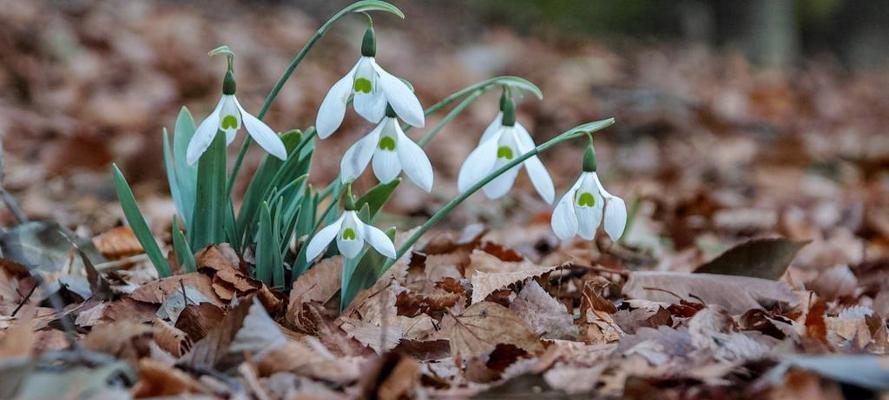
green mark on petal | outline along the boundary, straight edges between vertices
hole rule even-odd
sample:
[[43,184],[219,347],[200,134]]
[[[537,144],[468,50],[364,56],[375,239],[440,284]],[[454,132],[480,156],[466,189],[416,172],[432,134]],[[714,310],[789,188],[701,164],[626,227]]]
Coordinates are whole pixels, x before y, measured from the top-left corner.
[[372,85],[371,81],[365,78],[357,78],[354,82],[354,89],[356,92],[360,92],[368,94],[372,91]]
[[238,124],[237,118],[235,116],[231,115],[227,115],[222,119],[221,123],[221,127],[223,130],[230,129],[236,129]]
[[396,145],[394,138],[388,136],[384,136],[379,140],[378,147],[382,150],[395,151]]
[[513,158],[513,152],[511,148],[507,146],[500,146],[497,151],[497,158],[502,158],[506,160],[512,160]]
[[580,195],[578,200],[577,203],[579,206],[583,206],[594,207],[595,203],[595,198],[591,193],[585,192]]
[[356,235],[355,231],[351,228],[347,228],[343,231],[342,235],[342,239],[345,240],[354,240],[356,239]]

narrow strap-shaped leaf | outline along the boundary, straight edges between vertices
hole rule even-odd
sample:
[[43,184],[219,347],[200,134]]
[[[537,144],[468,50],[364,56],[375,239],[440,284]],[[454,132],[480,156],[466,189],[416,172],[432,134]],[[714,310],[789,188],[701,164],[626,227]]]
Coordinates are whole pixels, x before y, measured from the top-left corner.
[[173,138],[172,137],[173,147],[172,151],[176,179],[178,188],[182,201],[182,211],[185,230],[190,232],[193,214],[196,192],[197,166],[188,164],[186,157],[187,153],[187,148],[195,132],[195,124],[191,114],[187,108],[183,106],[178,115],[176,121]]
[[171,269],[165,257],[153,236],[148,225],[139,209],[133,194],[125,178],[115,163],[112,168],[114,183],[121,206],[126,219],[149,259],[155,267],[160,277],[167,277],[171,275]]
[[176,175],[176,169],[172,147],[167,130],[164,128],[162,133],[163,147],[163,153],[164,165],[166,172],[169,190],[179,215],[183,220],[187,221],[193,211],[193,204],[189,207],[185,205],[180,189],[179,181]]
[[[283,287],[283,263],[278,249],[279,245],[274,227],[270,209],[268,203],[264,202],[261,207],[260,214],[260,222],[258,228],[258,238],[256,248],[256,278],[264,282],[269,285],[276,285],[275,281],[279,281]],[[280,273],[276,272],[275,269],[281,269]]]
[[172,240],[177,259],[186,273],[196,272],[197,267],[194,255],[182,231],[180,230],[177,218],[174,217],[172,223]]
[[369,217],[366,221],[371,224],[386,202],[401,182],[401,178],[399,177],[388,183],[380,183],[368,191],[357,200],[356,205],[359,208],[366,204],[369,208]]
[[225,134],[219,130],[210,146],[201,157],[198,163],[198,173],[196,198],[193,216],[193,228],[190,233],[192,249],[201,249],[211,244],[216,244],[225,241],[226,234],[225,230],[229,201],[226,195],[226,151]]

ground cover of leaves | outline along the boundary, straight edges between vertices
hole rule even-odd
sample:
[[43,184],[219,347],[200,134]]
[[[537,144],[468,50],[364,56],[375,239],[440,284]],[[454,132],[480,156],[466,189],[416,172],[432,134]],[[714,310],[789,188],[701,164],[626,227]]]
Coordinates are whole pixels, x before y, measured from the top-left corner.
[[[441,27],[436,18],[409,7],[407,25],[388,28],[379,20],[380,54],[401,76],[412,77],[421,99],[437,99],[469,83],[497,74],[523,75],[542,87],[545,101],[523,100],[518,115],[539,140],[578,122],[616,115],[619,124],[597,138],[602,177],[609,190],[626,198],[634,219],[622,241],[558,243],[548,229],[548,206],[536,199],[522,178],[510,199],[492,203],[476,197],[346,308],[339,310],[340,259],[322,260],[284,293],[250,279],[250,264],[222,245],[201,251],[198,272],[159,280],[122,221],[105,164],[121,159],[160,240],[167,243],[172,204],[161,187],[159,133],[184,103],[201,116],[218,94],[218,67],[202,55],[223,41],[236,47],[250,73],[242,73],[245,106],[255,109],[283,66],[319,23],[295,8],[268,6],[219,23],[197,8],[169,3],[120,2],[90,3],[11,2],[0,9],[5,22],[0,29],[0,111],[5,149],[5,184],[36,222],[21,225],[4,209],[0,275],[0,398],[19,398],[191,396],[209,398],[493,397],[706,398],[861,398],[889,388],[886,318],[889,314],[889,190],[888,83],[879,71],[847,73],[826,60],[815,60],[790,72],[759,71],[737,56],[658,44],[617,51],[592,43],[547,43],[493,28],[462,45],[410,33],[419,26]],[[389,219],[409,228],[456,192],[453,177],[497,107],[494,95],[451,124],[429,147],[437,176],[433,199],[401,187],[387,213],[416,216],[416,220]],[[268,118],[276,128],[310,125],[325,90],[353,62],[362,20],[328,40],[330,48],[310,57],[299,73],[313,76],[288,84]],[[580,146],[542,158],[561,190],[574,181],[579,166]],[[341,152],[368,127],[352,119],[318,151]],[[338,157],[324,157],[311,174],[320,185],[335,176]],[[421,58],[433,44],[441,55]],[[52,26],[34,34],[33,26]]]

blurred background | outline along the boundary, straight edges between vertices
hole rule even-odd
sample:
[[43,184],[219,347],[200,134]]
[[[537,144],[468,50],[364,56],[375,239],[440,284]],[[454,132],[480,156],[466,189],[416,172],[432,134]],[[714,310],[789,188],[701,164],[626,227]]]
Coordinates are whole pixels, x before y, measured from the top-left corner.
[[[671,1],[497,0],[451,1],[394,1],[409,17],[404,21],[389,15],[376,15],[379,63],[392,73],[412,82],[425,106],[460,88],[493,75],[520,75],[538,84],[546,95],[542,101],[526,96],[519,104],[519,117],[539,142],[579,123],[614,116],[619,123],[596,138],[602,178],[609,191],[626,199],[635,215],[625,243],[663,262],[684,262],[746,237],[778,234],[821,243],[807,248],[798,260],[805,265],[820,267],[885,260],[889,243],[889,144],[889,2],[844,0],[683,0]],[[207,50],[228,43],[236,53],[240,102],[254,114],[278,76],[316,28],[347,1],[98,1],[0,0],[0,132],[5,150],[5,186],[17,196],[30,216],[56,220],[91,235],[122,223],[109,175],[110,162],[121,165],[158,232],[169,231],[163,224],[174,211],[166,190],[161,155],[161,129],[172,126],[179,108],[186,105],[200,121],[218,99],[225,61],[206,57]],[[309,127],[326,90],[357,60],[365,19],[356,15],[337,24],[308,57],[278,97],[266,119],[276,131]],[[393,221],[412,226],[456,193],[455,177],[462,162],[497,111],[498,93],[489,93],[443,131],[426,149],[436,168],[435,188],[430,196],[405,183],[387,212],[409,217]],[[529,233],[503,237],[503,241],[541,249],[556,243],[548,231],[548,212],[523,173],[508,199],[493,202],[476,195],[450,222],[453,229],[478,220],[499,228],[521,223]],[[341,130],[320,145],[310,180],[320,186],[336,176],[340,156],[350,144],[373,127],[350,112]],[[573,182],[579,170],[582,141],[554,149],[542,159],[552,173],[559,196]],[[245,164],[248,174],[263,155],[255,148]],[[368,171],[359,184],[366,188],[375,182]],[[0,222],[13,223],[8,211],[1,210]],[[443,114],[426,121],[428,130]]]

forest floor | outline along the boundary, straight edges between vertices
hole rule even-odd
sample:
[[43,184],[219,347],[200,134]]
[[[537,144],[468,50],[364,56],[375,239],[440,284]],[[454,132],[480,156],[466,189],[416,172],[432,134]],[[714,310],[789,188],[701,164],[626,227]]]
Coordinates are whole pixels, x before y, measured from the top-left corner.
[[[849,73],[828,60],[813,60],[786,72],[758,70],[737,55],[663,44],[616,50],[593,43],[551,43],[492,28],[465,45],[411,32],[431,19],[421,15],[403,29],[394,19],[378,19],[379,60],[391,71],[411,79],[426,106],[474,81],[505,74],[525,77],[544,89],[544,101],[523,98],[517,115],[539,142],[579,123],[615,116],[617,125],[596,135],[600,175],[609,191],[625,199],[632,212],[627,234],[616,244],[601,233],[595,241],[558,242],[548,226],[551,207],[540,200],[524,175],[505,201],[473,197],[341,313],[338,294],[342,262],[338,256],[321,261],[282,292],[250,278],[250,264],[223,244],[200,251],[197,272],[159,279],[123,220],[108,170],[112,159],[125,171],[159,240],[169,245],[169,217],[176,211],[166,191],[161,164],[161,128],[171,126],[182,104],[202,119],[217,95],[221,65],[204,55],[222,42],[231,45],[239,55],[239,97],[247,109],[256,110],[270,86],[319,23],[293,8],[271,7],[244,11],[239,20],[219,19],[175,3],[111,2],[94,3],[12,2],[0,9],[0,129],[3,133],[3,188],[17,198],[30,222],[25,224],[7,209],[1,210],[0,263],[0,382],[0,398],[196,396],[229,398],[468,397],[732,398],[819,399],[857,398],[889,389],[889,186],[889,79],[881,71]],[[385,220],[406,228],[417,225],[456,193],[455,173],[498,108],[492,93],[447,127],[428,147],[437,177],[432,196],[403,184],[385,211]],[[363,21],[357,19],[323,40],[287,85],[266,120],[279,130],[311,125],[323,94],[354,62]],[[579,172],[582,147],[567,145],[542,158],[561,196]],[[351,116],[337,135],[319,144],[316,152],[339,154],[370,127]],[[318,157],[309,179],[321,186],[336,176],[340,157]],[[57,233],[59,224],[80,237],[78,250]],[[16,257],[24,252],[41,258],[33,266]],[[248,156],[246,173],[257,167],[260,153]]]

